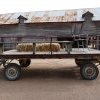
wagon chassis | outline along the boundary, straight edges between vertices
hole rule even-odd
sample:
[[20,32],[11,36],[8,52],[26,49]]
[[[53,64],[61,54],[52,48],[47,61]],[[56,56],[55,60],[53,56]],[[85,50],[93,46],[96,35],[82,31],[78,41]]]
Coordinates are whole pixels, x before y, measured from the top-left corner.
[[[72,36],[73,40],[73,41],[52,41],[54,40],[52,39],[56,37],[47,37],[51,39],[48,41],[43,42],[43,41],[38,42],[34,41],[30,41],[33,43],[33,52],[30,53],[32,54],[25,53],[15,54],[17,53],[12,54],[14,53],[3,53],[5,52],[4,49],[4,44],[7,44],[4,41],[5,38],[18,38],[16,39],[22,38],[20,39],[27,37],[27,36],[2,36],[0,37],[1,39],[0,45],[2,48],[2,53],[0,53],[0,65],[3,65],[5,70],[4,71],[5,76],[7,79],[12,81],[17,79],[20,78],[21,74],[21,65],[15,64],[17,63],[12,63],[13,60],[28,59],[58,59],[58,58],[61,59],[71,58],[76,60],[76,63],[79,67],[80,65],[80,73],[82,77],[82,78],[90,80],[96,79],[99,73],[99,70],[97,66],[99,65],[100,61],[100,52],[98,49],[97,51],[99,52],[87,53],[71,53],[72,48],[71,47],[74,40],[75,41],[77,42],[82,41],[82,43],[85,38],[86,46],[87,48],[90,41],[94,46],[94,43],[100,43],[100,36],[96,35],[98,36],[89,36],[85,35],[87,36],[82,35],[82,36],[77,35],[75,36],[76,35]],[[35,48],[36,43],[46,43],[44,42],[49,43],[50,43],[50,47],[52,43],[63,43],[65,48],[65,52],[63,53],[64,52],[58,53],[54,53],[52,50],[48,53],[47,54],[43,53],[40,54],[36,53]],[[22,43],[26,42],[20,41],[15,42],[17,43],[13,42],[9,42],[9,44],[17,44],[22,42]],[[79,44],[78,44],[78,48],[76,49],[80,50]],[[85,48],[83,45],[82,47],[83,51]],[[29,36],[28,37],[28,38],[32,37],[31,38],[35,36]],[[98,45],[97,45],[96,49],[100,46]],[[48,38],[46,37],[39,37],[42,38]],[[35,38],[37,38],[36,36]],[[96,64],[97,63],[99,64]]]

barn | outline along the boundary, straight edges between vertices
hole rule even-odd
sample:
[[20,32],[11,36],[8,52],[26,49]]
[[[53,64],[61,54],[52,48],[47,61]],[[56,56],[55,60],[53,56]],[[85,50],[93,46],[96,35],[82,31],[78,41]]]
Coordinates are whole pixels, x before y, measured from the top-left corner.
[[[99,34],[100,34],[100,8],[93,8],[89,9],[90,8],[86,9],[81,9],[63,10],[46,11],[42,11],[26,12],[12,13],[4,14],[0,14],[0,34],[1,36],[12,35],[16,36],[21,35],[27,35],[44,36],[54,36],[58,37],[57,40],[67,40],[64,37],[64,35],[68,39],[70,40],[71,35],[84,34],[92,35]],[[13,39],[9,40],[5,38],[6,39],[2,41],[8,42],[6,41],[16,41]],[[9,44],[5,44],[5,46],[10,46]],[[62,35],[63,37],[63,38],[60,38]]]

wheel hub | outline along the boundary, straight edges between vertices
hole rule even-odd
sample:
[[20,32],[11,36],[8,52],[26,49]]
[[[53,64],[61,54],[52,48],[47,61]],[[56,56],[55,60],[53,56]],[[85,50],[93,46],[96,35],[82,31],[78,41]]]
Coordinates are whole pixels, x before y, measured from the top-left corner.
[[7,72],[9,76],[10,77],[14,77],[18,74],[17,73],[16,69],[12,68],[10,68],[10,70],[9,68]]
[[94,68],[90,67],[89,67],[85,69],[85,74],[86,72],[87,76],[93,76],[95,73],[96,72]]

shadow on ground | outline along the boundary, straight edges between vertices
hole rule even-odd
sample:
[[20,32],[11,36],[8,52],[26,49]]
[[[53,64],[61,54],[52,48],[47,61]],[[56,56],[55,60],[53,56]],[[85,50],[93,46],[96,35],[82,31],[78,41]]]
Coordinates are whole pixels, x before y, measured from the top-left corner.
[[61,78],[65,79],[63,78],[70,79],[80,79],[80,71],[78,67],[73,67],[75,68],[62,68],[54,69],[48,68],[50,69],[46,68],[48,69],[44,68],[46,69],[40,68],[42,69],[36,68],[38,69],[34,68],[36,69],[32,68],[28,68],[24,69],[26,68],[22,69],[22,78],[43,78],[41,79],[46,78]]

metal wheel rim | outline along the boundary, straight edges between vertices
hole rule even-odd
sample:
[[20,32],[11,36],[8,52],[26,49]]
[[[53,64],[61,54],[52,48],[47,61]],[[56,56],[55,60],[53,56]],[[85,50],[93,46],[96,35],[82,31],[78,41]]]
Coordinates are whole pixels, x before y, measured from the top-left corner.
[[12,79],[17,77],[18,73],[18,72],[15,68],[11,68],[7,70],[6,73],[7,77],[12,78]]
[[91,77],[89,76],[93,77],[96,73],[96,72],[95,68],[91,67],[87,67],[86,69],[85,67],[85,72],[86,76],[88,76]]

